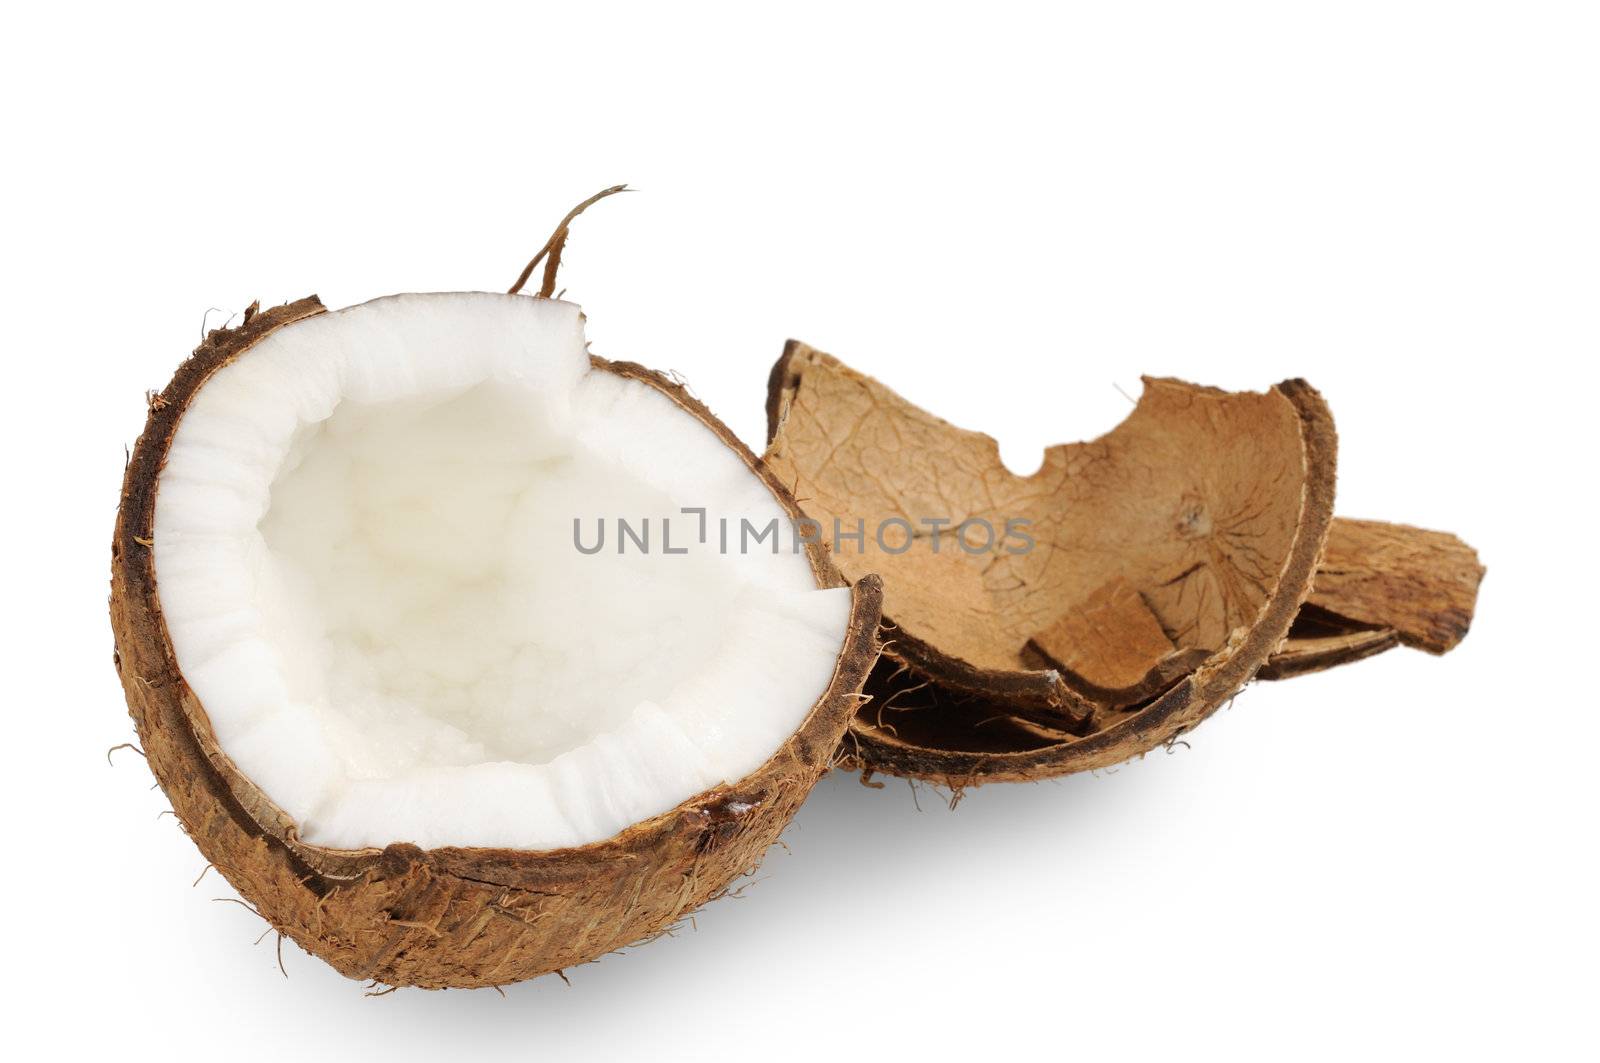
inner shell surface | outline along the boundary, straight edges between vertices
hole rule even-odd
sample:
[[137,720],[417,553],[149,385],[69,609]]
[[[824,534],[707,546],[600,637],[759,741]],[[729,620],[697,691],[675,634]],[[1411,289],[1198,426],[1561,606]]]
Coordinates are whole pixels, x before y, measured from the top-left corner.
[[411,843],[548,849],[594,842],[759,767],[797,728],[829,683],[848,619],[848,590],[819,590],[787,517],[772,494],[710,430],[651,386],[590,367],[576,306],[518,295],[403,295],[312,318],[276,332],[211,378],[184,413],[158,486],[154,547],[162,608],[180,667],[232,761],[297,823],[302,840],[340,849]]

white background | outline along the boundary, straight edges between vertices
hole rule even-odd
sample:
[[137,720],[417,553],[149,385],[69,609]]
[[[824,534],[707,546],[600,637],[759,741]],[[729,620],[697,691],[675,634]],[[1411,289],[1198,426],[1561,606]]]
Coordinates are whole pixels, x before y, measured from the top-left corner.
[[[780,1058],[1595,1058],[1597,727],[1593,679],[1595,366],[1600,347],[1600,44],[1592,4],[1384,3],[1070,6],[542,5],[18,5],[0,44],[4,165],[4,626],[8,756],[3,923],[9,1038],[111,1058]],[[1123,416],[1144,372],[1251,389],[1302,374],[1324,391],[1341,428],[1339,511],[1457,531],[1490,566],[1472,636],[1443,660],[1403,651],[1323,676],[1253,687],[1176,751],[1094,776],[976,791],[952,814],[934,793],[827,778],[743,898],[713,904],[680,936],[499,994],[405,991],[375,1000],[290,944],[284,980],[261,926],[202,865],[137,755],[103,751],[133,736],[114,675],[104,599],[123,448],[141,428],[145,389],[162,385],[209,320],[316,291],[332,307],[395,291],[505,287],[569,204],[619,180],[642,190],[599,206],[577,224],[562,281],[587,310],[596,352],[678,370],[746,441],[760,444],[765,373],[789,335],[832,351],[959,424],[996,433],[1014,467],[1031,469],[1043,444],[1098,434]]]

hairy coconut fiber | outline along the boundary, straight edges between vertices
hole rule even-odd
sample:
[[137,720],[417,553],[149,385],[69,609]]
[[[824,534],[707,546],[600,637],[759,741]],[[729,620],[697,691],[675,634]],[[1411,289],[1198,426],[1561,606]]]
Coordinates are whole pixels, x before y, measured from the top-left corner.
[[[766,461],[793,491],[826,540],[835,529],[869,528],[864,542],[835,542],[835,562],[848,579],[878,571],[885,581],[885,649],[843,751],[850,762],[870,770],[928,779],[956,788],[988,781],[1029,779],[1107,766],[1171,741],[1215,711],[1284,648],[1280,675],[1326,667],[1407,641],[1442,651],[1465,629],[1477,580],[1469,551],[1446,536],[1343,521],[1331,548],[1325,595],[1285,645],[1312,584],[1333,520],[1336,439],[1331,417],[1316,390],[1295,379],[1263,393],[1233,394],[1171,380],[1148,379],[1136,409],[1122,425],[1096,441],[1050,448],[1038,473],[1022,478],[1005,469],[992,438],[953,427],[828,355],[792,341],[770,375]],[[974,518],[998,529],[1022,520],[1025,535],[1002,536],[987,550],[960,549],[954,527]],[[888,521],[919,529],[910,542],[878,541],[871,532]],[[1363,565],[1364,539],[1385,535],[1389,562]],[[1409,592],[1422,585],[1431,589],[1422,603]]]
[[[161,394],[152,397],[148,422],[128,464],[114,538],[111,601],[117,666],[148,761],[180,821],[204,855],[271,926],[350,977],[395,986],[447,987],[500,985],[578,964],[662,932],[758,863],[835,753],[877,651],[880,585],[871,578],[855,579],[850,627],[830,684],[794,735],[756,771],[598,843],[554,851],[445,847],[426,851],[400,838],[383,849],[333,850],[300,841],[293,821],[233,765],[213,733],[207,715],[180,673],[165,625],[151,553],[156,482],[181,415],[211,375],[269,334],[324,311],[314,297],[247,316],[237,329],[213,331]],[[791,514],[798,513],[788,492],[709,412],[678,386],[639,366],[594,360],[595,367],[644,382],[699,419],[737,453]],[[821,550],[810,558],[819,586],[839,586],[839,577]]]

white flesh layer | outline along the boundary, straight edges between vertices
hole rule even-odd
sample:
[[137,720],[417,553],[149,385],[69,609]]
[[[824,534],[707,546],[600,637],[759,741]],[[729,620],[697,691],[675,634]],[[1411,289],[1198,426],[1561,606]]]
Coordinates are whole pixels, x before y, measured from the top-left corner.
[[[160,602],[180,667],[232,761],[296,822],[303,841],[338,848],[414,844],[550,849],[595,842],[757,768],[793,734],[830,681],[848,621],[848,591],[819,590],[777,499],[711,431],[650,386],[590,368],[577,306],[538,298],[473,293],[393,296],[281,328],[203,385],[181,420],[158,486],[154,539]],[[783,537],[740,550],[741,520],[760,530],[776,519]],[[620,554],[617,517],[650,531],[648,554],[628,538]],[[574,545],[574,519],[588,548],[605,523],[605,548],[588,556]],[[700,517],[681,508],[705,507],[708,533],[700,544]],[[729,549],[720,548],[719,520],[729,521]],[[674,552],[662,552],[666,521]]]

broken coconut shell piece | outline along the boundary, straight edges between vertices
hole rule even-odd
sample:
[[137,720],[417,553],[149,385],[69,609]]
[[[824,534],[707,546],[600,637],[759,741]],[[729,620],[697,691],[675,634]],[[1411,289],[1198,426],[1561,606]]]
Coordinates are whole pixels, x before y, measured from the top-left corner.
[[[1290,634],[1256,675],[1263,679],[1285,679],[1364,659],[1400,644],[1440,653],[1448,651],[1464,636],[1475,606],[1476,590],[1484,571],[1471,548],[1451,535],[1404,526],[1335,518],[1325,550],[1330,585],[1343,585],[1325,598],[1365,620],[1353,620],[1317,604],[1317,589],[1295,617]],[[847,740],[846,761],[862,768],[926,779],[956,789],[993,779],[992,766],[1006,766],[1010,754],[1048,748],[1061,742],[1059,733],[1037,726],[999,702],[950,692],[899,665],[875,670],[866,688],[875,701],[866,703]],[[874,704],[916,709],[885,714],[894,730],[889,742],[876,722]]]
[[1023,478],[1005,469],[992,438],[953,427],[828,355],[793,341],[773,370],[769,387],[767,464],[793,491],[847,579],[878,572],[884,579],[885,648],[843,754],[864,767],[962,786],[991,780],[1022,780],[1111,765],[1171,740],[1214,712],[1260,669],[1284,639],[1311,584],[1332,517],[1336,441],[1332,420],[1319,394],[1303,381],[1291,379],[1263,393],[1229,393],[1172,380],[1146,379],[1144,394],[1128,420],[1096,441],[1050,448],[1039,471]]
[[[1258,679],[1290,678],[1361,660],[1402,644],[1440,655],[1453,648],[1468,631],[1484,569],[1472,548],[1451,534],[1395,524],[1334,518],[1309,598],[1299,611],[1287,637],[1257,674]],[[1119,578],[1082,608],[1066,613],[1054,628],[1032,639],[1023,656],[1092,676],[1120,668],[1124,687],[1097,687],[1090,695],[1103,704],[1120,707],[1143,700],[1198,663],[1192,651],[1177,651],[1144,600]],[[1159,659],[1159,665],[1141,676],[1138,670]]]
[[618,549],[579,552],[574,521],[675,515],[683,505],[786,526],[800,514],[783,485],[683,388],[639,366],[589,358],[577,306],[545,297],[469,293],[397,296],[330,313],[313,297],[247,316],[238,328],[214,331],[157,397],[127,468],[113,545],[111,605],[118,669],[144,751],[179,820],[206,858],[271,926],[348,976],[390,986],[488,986],[560,970],[660,933],[756,866],[835,754],[877,650],[880,584],[857,573],[849,590],[820,548],[726,555],[673,528],[674,556]]
[[1311,593],[1284,644],[1259,674],[1262,679],[1286,678],[1365,658],[1400,644],[1441,655],[1459,643],[1470,627],[1479,586],[1485,571],[1473,549],[1453,535],[1403,525],[1339,518],[1333,523]]

